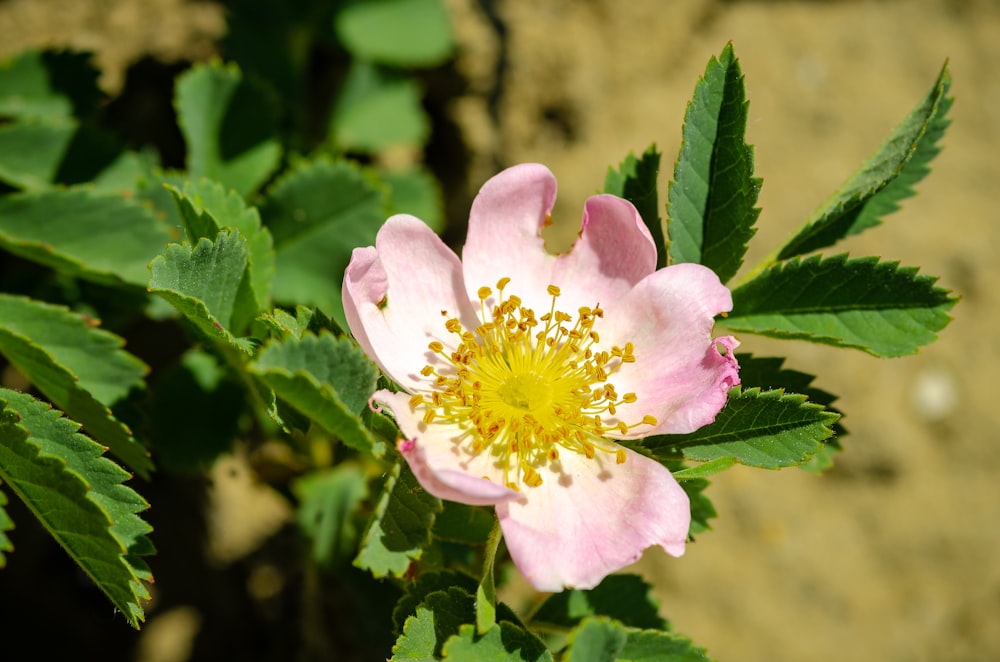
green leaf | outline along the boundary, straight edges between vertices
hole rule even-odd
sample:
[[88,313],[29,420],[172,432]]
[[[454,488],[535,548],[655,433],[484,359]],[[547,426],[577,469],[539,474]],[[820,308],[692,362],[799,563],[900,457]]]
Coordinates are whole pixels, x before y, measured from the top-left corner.
[[[177,242],[182,241],[185,231],[175,201],[165,185],[171,185],[175,187],[182,187],[189,179],[185,174],[173,171],[164,171],[158,167],[152,167],[148,172],[139,174],[132,186],[134,199],[152,210],[156,217],[171,229],[171,237],[170,242]],[[163,252],[163,246],[161,246],[158,254]]]
[[322,331],[328,331],[337,336],[344,335],[344,333],[337,323],[326,316],[321,310],[298,305],[295,310],[295,316],[279,308],[274,309],[271,313],[266,313],[258,316],[257,321],[265,327],[271,333],[272,337],[279,339],[300,339],[308,331],[318,334]]
[[657,630],[646,630],[642,631],[629,631],[626,643],[619,653],[619,659],[631,662],[710,662],[705,650],[694,645],[690,640],[685,637]]
[[[393,647],[392,662],[431,662],[439,659],[445,642],[452,636],[458,633],[461,626],[474,621],[474,599],[470,594],[458,587],[452,587],[429,593],[419,605],[413,615],[406,619],[402,633]],[[475,656],[455,659],[480,659]]]
[[346,4],[335,16],[335,33],[347,50],[358,58],[401,67],[425,67],[441,64],[449,58],[455,46],[447,12],[442,0],[355,0]]
[[142,361],[122,349],[124,342],[120,337],[96,327],[99,321],[70,312],[67,308],[42,303],[25,298],[0,293],[0,329],[3,333],[17,335],[43,349],[76,376],[79,385],[101,403],[109,406],[126,395],[131,389],[143,385],[148,368]]
[[[693,478],[689,477],[678,482],[690,499],[691,521],[689,529],[689,539],[693,539],[695,535],[711,530],[709,520],[717,517],[717,513],[711,501],[704,492],[711,482],[703,478]],[[703,463],[709,465],[712,461]]]
[[89,183],[113,163],[124,152],[124,147],[115,135],[90,125],[81,125],[76,131],[63,156],[54,177],[54,182],[68,185]]
[[0,180],[16,187],[28,190],[43,190],[55,188],[58,184],[77,184],[92,181],[108,168],[124,153],[124,148],[113,135],[88,125],[80,126],[72,119],[51,119],[47,120],[25,120],[0,126]]
[[606,577],[598,586],[589,590],[571,589],[552,595],[545,601],[532,618],[532,623],[540,623],[559,628],[572,628],[588,617],[603,616],[613,618],[631,627],[664,629],[669,626],[659,615],[659,606],[651,592],[653,588],[637,575],[627,574],[618,574]]
[[731,456],[724,456],[695,466],[671,472],[678,481],[700,478],[704,478],[721,472],[733,466],[736,462],[735,458]]
[[62,308],[7,295],[0,295],[0,352],[47,397],[84,425],[90,435],[108,446],[117,457],[143,476],[147,476],[152,466],[146,450],[133,438],[129,429],[115,418],[105,404],[96,398],[102,398],[105,403],[117,400],[133,386],[140,385],[146,369],[143,364],[120,349],[121,341],[117,336],[89,327],[84,319]]
[[123,483],[129,474],[102,455],[102,446],[77,433],[79,426],[45,404],[27,395],[0,388],[0,397],[6,404],[0,419],[0,477],[26,505],[80,567],[108,597],[134,628],[144,619],[142,603],[151,598],[144,584],[153,578],[141,557],[154,551],[146,535],[151,529],[137,514],[149,507],[141,497]]
[[625,628],[619,623],[611,619],[603,617],[587,617],[569,635],[567,648],[561,659],[567,662],[608,662],[621,659],[620,653],[625,646],[628,636]]
[[898,262],[879,262],[877,257],[850,259],[844,254],[824,259],[815,255],[801,261],[795,259],[771,268],[733,291],[734,310],[718,323],[732,330],[788,339],[802,339],[820,343],[860,349],[876,356],[893,357],[914,353],[921,346],[932,342],[951,319],[947,312],[956,302],[949,292],[934,285],[936,278],[917,274],[916,268],[898,266]]
[[442,651],[444,658],[451,660],[474,660],[478,662],[527,662],[552,661],[552,655],[542,642],[529,632],[507,621],[502,621],[482,635],[478,635],[473,625],[460,625],[458,633],[447,640]]
[[13,551],[14,547],[12,542],[5,533],[14,529],[14,524],[3,507],[8,503],[6,495],[0,489],[0,569],[6,568],[6,558],[5,554]]
[[[737,353],[736,357],[740,367],[740,380],[743,388],[758,387],[762,390],[782,389],[786,391],[806,395],[811,402],[819,404],[841,417],[832,427],[837,438],[842,437],[847,433],[842,424],[843,413],[832,405],[838,398],[833,394],[812,385],[815,376],[807,373],[783,367],[785,359],[777,357],[759,357],[746,353]],[[835,439],[829,439],[825,442],[827,447],[838,446]]]
[[155,454],[160,465],[176,472],[195,473],[209,468],[218,456],[230,449],[238,431],[239,421],[247,406],[245,389],[209,353],[193,349],[185,353],[177,363],[168,367],[159,374],[152,396],[150,415],[150,433]]
[[243,329],[249,321],[270,304],[270,292],[275,270],[273,241],[269,231],[263,227],[256,208],[247,206],[243,199],[234,191],[226,189],[217,182],[203,178],[195,182],[187,182],[182,190],[168,185],[168,189],[175,200],[190,241],[194,243],[203,238],[214,239],[219,232],[225,229],[236,229],[246,238],[248,251],[248,266],[234,305],[236,321],[233,325],[235,329]]
[[353,463],[343,463],[332,469],[310,473],[295,482],[291,488],[299,501],[297,520],[299,527],[312,542],[312,559],[321,567],[330,567],[350,558],[356,548],[360,532],[352,516],[368,493],[364,475],[359,466]]
[[651,145],[638,159],[631,152],[620,165],[618,170],[609,167],[604,186],[604,192],[624,198],[633,203],[651,234],[657,249],[657,268],[664,268],[667,263],[667,249],[665,229],[666,225],[659,215],[657,184],[661,155],[656,149],[655,145]]
[[240,195],[247,196],[263,184],[279,164],[282,149],[277,137],[277,120],[271,99],[259,88],[249,82],[235,65],[212,64],[197,66],[181,75],[177,82],[175,104],[179,124],[187,146],[187,168],[193,176],[203,176],[219,181],[226,187],[235,189]]
[[376,187],[362,171],[349,162],[319,159],[312,162],[305,162],[277,181],[269,191],[261,209],[262,218],[272,234],[276,251],[276,273],[274,283],[274,298],[279,301],[320,307],[331,314],[343,328],[347,326],[341,299],[341,289],[345,270],[355,247],[373,245],[375,236],[385,219],[383,191]]
[[385,446],[373,437],[361,419],[361,413],[375,389],[379,370],[350,338],[337,338],[326,332],[317,336],[306,332],[301,339],[288,338],[282,341],[270,341],[249,368],[282,399],[348,445],[360,451],[382,455]]
[[477,580],[469,575],[450,570],[441,570],[421,573],[416,581],[406,585],[405,593],[398,602],[393,612],[394,632],[402,633],[406,619],[415,614],[418,606],[422,604],[430,593],[446,591],[451,588],[458,588],[470,596],[477,590]]
[[70,120],[51,120],[45,123],[33,122],[18,122],[0,126],[0,181],[19,188],[34,190],[50,188],[55,181],[59,168],[77,131],[77,126]]
[[411,169],[380,173],[380,179],[389,189],[390,214],[405,213],[418,217],[436,232],[441,232],[445,226],[444,207],[440,186],[434,175],[420,165]]
[[[412,561],[419,559],[423,550],[430,542],[430,531],[436,513],[441,510],[441,501],[423,490],[405,462],[399,461],[387,476],[382,495],[363,539],[360,551],[354,562],[355,566],[370,571],[377,579],[390,574],[397,577],[403,576]],[[474,622],[474,617],[467,622]]]
[[169,245],[164,255],[159,256],[151,263],[152,277],[149,283],[149,291],[162,297],[177,309],[197,328],[208,337],[228,347],[246,351],[245,345],[238,341],[229,329],[238,294],[248,262],[247,242],[237,230],[220,232],[215,242],[203,238],[194,247],[178,244]]
[[0,198],[0,246],[14,254],[56,269],[65,274],[108,285],[126,284],[145,287],[149,278],[148,265],[169,240],[170,232],[167,225],[158,221],[148,208],[114,195],[100,194],[84,189],[72,188],[33,193],[15,194]]
[[381,68],[369,62],[355,60],[352,64],[331,115],[329,131],[337,147],[343,151],[375,153],[397,145],[423,146],[430,133],[430,120],[422,105],[422,93],[415,80],[398,72]]
[[[90,184],[93,190],[103,193],[113,193],[124,197],[133,196],[140,192],[142,186],[155,177],[154,173],[159,169],[159,154],[152,148],[147,146],[140,151],[123,150],[115,156],[113,160],[94,177]],[[177,224],[167,223],[168,228]],[[138,200],[144,200],[143,196],[137,196]]]
[[891,134],[887,140],[807,221],[804,227],[776,253],[775,260],[782,260],[829,246],[844,238],[880,224],[883,217],[897,210],[900,201],[915,194],[914,186],[929,173],[929,163],[940,151],[938,143],[950,122],[946,116],[954,100],[947,96],[951,81],[946,63],[929,93]]
[[736,387],[730,391],[728,402],[714,422],[686,435],[662,435],[646,438],[641,444],[660,458],[675,457],[679,454],[690,460],[707,461],[725,457],[734,457],[735,461],[745,465],[773,469],[800,464],[817,452],[832,433],[831,426],[837,419],[837,414],[827,411],[820,405],[808,403],[803,395],[787,394],[779,390],[763,392],[756,388],[745,390]]
[[744,141],[748,104],[746,100],[742,73],[731,44],[727,44],[717,61],[714,56],[709,62],[704,75],[699,81],[685,115],[682,144],[674,172],[674,180],[668,184],[668,225],[671,263],[700,263],[714,270],[723,282],[728,281],[740,267],[759,212],[755,206],[761,183],[753,174],[753,148]]
[[87,117],[95,112],[101,97],[101,92],[97,84],[99,71],[91,64],[91,53],[64,51],[42,51],[28,50],[0,63],[0,115],[7,118],[48,120]]

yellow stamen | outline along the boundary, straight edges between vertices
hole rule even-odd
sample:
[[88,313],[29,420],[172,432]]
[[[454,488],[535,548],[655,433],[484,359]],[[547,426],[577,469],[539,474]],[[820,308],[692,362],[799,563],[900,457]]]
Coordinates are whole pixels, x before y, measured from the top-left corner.
[[453,425],[461,431],[455,442],[463,452],[473,455],[487,453],[502,475],[502,483],[515,490],[544,484],[543,469],[559,472],[561,452],[569,451],[599,462],[610,454],[617,465],[626,462],[626,451],[604,435],[611,433],[627,434],[640,425],[656,425],[656,418],[646,413],[638,424],[616,419],[620,407],[638,402],[635,392],[619,396],[610,380],[624,365],[637,362],[631,341],[607,350],[599,348],[600,336],[593,327],[605,314],[599,306],[578,308],[576,318],[556,306],[562,290],[553,284],[545,288],[552,300],[548,311],[540,316],[522,305],[521,298],[504,292],[512,279],[504,277],[497,280],[498,301],[485,303],[495,292],[489,287],[478,288],[480,325],[470,332],[457,317],[448,317],[443,329],[451,336],[448,352],[437,339],[427,345],[437,358],[419,372],[429,380],[427,393],[414,395],[408,400],[412,409],[424,408],[422,420],[425,424],[442,423]]

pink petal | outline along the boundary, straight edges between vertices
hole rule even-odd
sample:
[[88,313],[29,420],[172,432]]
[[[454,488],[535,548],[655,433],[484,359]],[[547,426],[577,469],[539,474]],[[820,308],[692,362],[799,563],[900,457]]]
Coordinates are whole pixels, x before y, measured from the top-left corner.
[[459,259],[423,222],[412,216],[399,215],[389,218],[378,233],[375,248],[356,248],[345,274],[342,297],[350,330],[367,354],[376,361],[381,369],[397,383],[410,391],[427,386],[427,379],[419,374],[420,369],[437,358],[428,348],[429,341],[438,340],[449,348],[452,337],[443,326],[448,317],[457,317],[474,328],[478,323],[466,296]]
[[732,309],[731,294],[711,269],[695,264],[679,264],[660,270],[642,281],[623,298],[606,307],[605,324],[599,327],[603,347],[612,343],[622,345],[627,341],[634,343],[636,363],[627,364],[610,378],[619,394],[636,392],[637,402],[618,407],[618,418],[629,423],[639,422],[647,413],[659,421],[655,427],[639,426],[623,437],[635,438],[664,433],[689,433],[711,422],[725,404],[728,390],[739,382],[738,367],[733,351],[737,344],[732,337],[711,338],[715,315]]
[[494,288],[498,280],[504,277],[512,279],[508,291],[521,297],[529,307],[546,303],[545,290],[550,283],[555,256],[546,253],[540,231],[549,220],[556,195],[556,180],[547,167],[537,164],[522,164],[506,169],[486,182],[477,195],[471,208],[467,238],[462,254],[464,274],[470,298],[474,300],[480,286]]
[[580,235],[570,251],[557,257],[551,281],[563,290],[558,302],[561,309],[574,315],[580,306],[606,305],[621,298],[636,284],[656,269],[657,252],[655,244],[643,220],[630,202],[612,195],[598,195],[588,199],[585,205]]
[[568,587],[587,589],[594,587],[607,575],[637,560],[645,548],[659,544],[669,555],[683,555],[690,524],[690,509],[688,497],[667,469],[650,459],[627,450],[624,464],[616,464],[613,455],[600,463],[572,453],[562,453],[563,476],[544,472],[545,482],[538,488],[526,488],[524,499],[507,501],[497,506],[505,541],[515,564],[532,586],[541,591],[559,591]]
[[409,404],[409,395],[381,390],[374,394],[371,401],[385,406],[390,410],[405,438],[399,445],[399,449],[422,486],[430,493],[439,498],[471,505],[491,505],[519,497],[518,493],[504,486],[502,471],[495,466],[487,452],[472,456],[459,449],[456,439],[462,434],[457,426],[439,423],[428,425],[423,422],[421,414],[413,411]]

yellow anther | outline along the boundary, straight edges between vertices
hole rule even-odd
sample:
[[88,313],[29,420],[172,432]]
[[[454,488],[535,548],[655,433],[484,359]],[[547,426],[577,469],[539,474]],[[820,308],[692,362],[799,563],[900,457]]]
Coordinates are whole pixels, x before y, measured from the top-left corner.
[[643,416],[642,423],[648,425],[652,426],[656,426],[658,423],[657,419],[654,416],[646,414],[648,415]]
[[448,343],[434,339],[427,347],[441,358],[433,365],[425,365],[420,372],[427,379],[427,388],[408,400],[425,425],[444,423],[459,429],[454,441],[456,452],[471,456],[487,453],[489,462],[499,469],[493,480],[517,490],[543,485],[541,467],[559,460],[561,452],[568,451],[592,459],[599,453],[613,454],[617,463],[626,461],[625,451],[604,437],[607,433],[626,433],[655,419],[648,415],[641,422],[618,420],[620,406],[637,402],[637,394],[630,392],[619,397],[611,380],[627,362],[635,362],[633,343],[622,340],[622,346],[603,347],[596,327],[605,312],[598,306],[578,308],[576,317],[555,305],[562,290],[554,284],[545,288],[553,302],[540,317],[524,306],[521,297],[505,292],[512,279],[505,277],[498,279],[495,290],[485,286],[477,290],[480,302],[477,322],[467,327],[460,318],[442,311]]
[[540,486],[543,482],[542,478],[532,467],[525,467],[522,479],[525,484],[532,487]]

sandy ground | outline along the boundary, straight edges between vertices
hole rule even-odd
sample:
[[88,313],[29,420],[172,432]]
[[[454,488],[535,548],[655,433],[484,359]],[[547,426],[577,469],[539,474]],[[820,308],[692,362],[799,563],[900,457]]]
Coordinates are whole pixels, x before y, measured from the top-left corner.
[[[1000,471],[999,416],[987,383],[1000,361],[990,337],[998,322],[998,263],[992,258],[1000,233],[993,193],[1000,171],[994,156],[1000,149],[1000,8],[988,0],[795,2],[612,0],[451,0],[461,45],[457,68],[469,79],[469,94],[451,106],[471,155],[470,181],[477,186],[501,165],[540,160],[551,167],[561,182],[556,222],[576,224],[584,198],[600,187],[607,166],[656,141],[668,170],[677,152],[684,107],[707,60],[732,39],[746,75],[750,101],[749,140],[756,148],[757,174],[764,178],[758,235],[751,249],[750,264],[787,235],[863,160],[930,87],[945,57],[955,78],[953,122],[929,180],[885,225],[842,244],[853,255],[876,254],[921,266],[963,297],[940,341],[915,356],[890,361],[830,348],[743,338],[745,350],[789,355],[789,366],[819,375],[819,386],[839,394],[850,433],[835,470],[819,478],[794,469],[772,472],[737,468],[716,477],[710,493],[720,514],[714,531],[701,535],[680,561],[650,552],[640,565],[655,579],[666,617],[720,660],[990,660],[1000,658],[1000,562],[1000,491],[993,473]],[[204,58],[225,25],[215,4],[177,0],[60,2],[56,0],[8,0],[0,4],[0,30],[5,54],[35,43],[96,48],[109,90],[121,84],[123,67],[147,52],[166,60]]]

